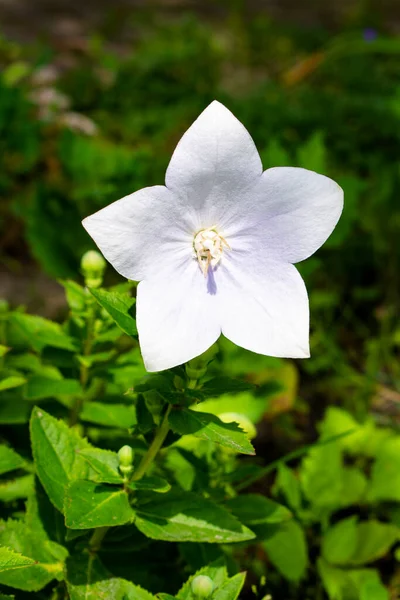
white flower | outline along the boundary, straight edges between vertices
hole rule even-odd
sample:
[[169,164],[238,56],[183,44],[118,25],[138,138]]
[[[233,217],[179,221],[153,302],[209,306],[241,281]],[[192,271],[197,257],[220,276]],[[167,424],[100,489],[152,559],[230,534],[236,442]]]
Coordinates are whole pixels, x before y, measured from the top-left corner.
[[307,292],[303,281],[293,264],[310,256],[324,243],[336,225],[343,207],[343,190],[329,178],[301,168],[277,167],[263,171],[259,154],[247,130],[222,104],[213,101],[193,124],[178,143],[166,172],[166,185],[144,188],[110,205],[84,220],[83,225],[111,264],[126,278],[140,282],[137,291],[137,323],[142,354],[148,371],[164,370],[183,363],[201,354],[217,340],[221,333],[238,345],[257,353],[279,357],[305,358],[309,356],[309,313]]

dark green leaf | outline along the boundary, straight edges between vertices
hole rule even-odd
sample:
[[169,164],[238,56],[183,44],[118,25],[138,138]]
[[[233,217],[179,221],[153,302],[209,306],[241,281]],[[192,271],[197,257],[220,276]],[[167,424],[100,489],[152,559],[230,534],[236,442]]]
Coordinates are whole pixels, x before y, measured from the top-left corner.
[[136,414],[136,410],[133,405],[117,404],[108,404],[97,402],[86,402],[80,415],[81,420],[105,426],[116,427],[127,429],[137,423]]
[[135,507],[136,517],[135,524],[142,533],[151,538],[168,541],[184,541],[218,543],[238,542],[254,538],[254,534],[248,529],[242,525],[227,511],[211,501],[193,493],[181,491],[172,491],[162,496],[158,496],[144,504]]
[[282,523],[290,519],[292,516],[291,512],[285,507],[261,495],[253,494],[248,494],[235,497],[228,500],[225,505],[238,519],[238,520],[251,528],[257,525]]
[[67,561],[67,587],[70,600],[156,600],[152,594],[126,580],[114,577],[106,570],[97,557],[93,557],[88,553],[80,554],[76,555]]
[[135,515],[129,503],[128,495],[124,489],[88,481],[76,481],[71,483],[65,495],[64,510],[67,527],[74,529],[86,529],[107,526],[115,526],[125,524],[133,521]]
[[137,336],[136,320],[131,316],[130,311],[135,302],[135,299],[128,295],[119,293],[114,291],[113,292],[102,289],[95,289],[91,288],[90,291],[97,301],[109,314],[118,326],[127,334],[131,336]]
[[156,476],[150,476],[148,477],[144,477],[138,481],[133,481],[129,484],[129,488],[133,490],[147,490],[156,492],[160,493],[164,493],[168,492],[171,488],[170,484],[164,479],[160,477]]
[[222,376],[223,377],[217,377],[205,382],[201,389],[202,394],[206,397],[210,397],[219,396],[226,393],[237,393],[249,390],[253,390],[255,386],[248,382]]
[[183,408],[172,411],[169,417],[170,424],[173,431],[182,435],[186,435],[190,434],[195,436],[230,448],[241,453],[253,455],[255,452],[247,436],[235,422],[229,423],[222,422],[219,418],[212,414],[199,412]]

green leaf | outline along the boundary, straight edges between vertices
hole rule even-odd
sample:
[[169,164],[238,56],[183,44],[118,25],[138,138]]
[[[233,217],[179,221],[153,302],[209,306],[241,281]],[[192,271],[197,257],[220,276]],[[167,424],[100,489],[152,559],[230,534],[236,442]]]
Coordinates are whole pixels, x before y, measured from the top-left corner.
[[10,350],[11,349],[7,346],[0,344],[0,358],[4,357]]
[[66,294],[67,301],[70,308],[73,312],[82,312],[86,310],[87,291],[80,285],[74,281],[70,280],[60,280],[59,283],[64,287]]
[[31,474],[27,475],[6,481],[1,481],[0,486],[0,500],[3,502],[11,502],[18,499],[26,498],[32,493],[34,486],[34,476]]
[[362,471],[356,467],[344,467],[342,470],[342,488],[340,504],[343,507],[359,504],[363,501],[368,485],[368,480]]
[[264,547],[270,560],[273,564],[284,577],[290,581],[297,582],[303,578],[306,572],[308,564],[308,558],[306,540],[304,532],[300,525],[296,521],[292,520],[286,523],[281,525],[273,535],[263,542]]
[[220,587],[215,590],[212,595],[213,600],[237,600],[238,596],[241,591],[246,579],[246,573],[238,573],[238,574],[229,579]]
[[38,476],[52,503],[62,512],[63,508],[65,491],[70,481],[87,477],[89,466],[86,460],[81,457],[77,451],[90,447],[75,431],[71,429],[62,421],[54,418],[41,409],[35,407],[32,413],[30,428],[32,449]]
[[344,565],[348,563],[353,555],[356,549],[358,538],[357,517],[352,516],[341,521],[329,528],[322,538],[322,555],[331,565]]
[[391,501],[400,502],[400,435],[395,438],[387,440],[377,452],[377,456],[372,468],[371,478],[367,493],[367,500],[371,502],[384,501]]
[[206,398],[209,397],[219,396],[223,394],[230,393],[230,394],[237,393],[249,390],[253,390],[255,386],[248,382],[239,380],[224,376],[220,377],[217,377],[205,382],[200,391]]
[[136,517],[135,524],[141,532],[150,538],[176,542],[196,542],[225,543],[245,541],[255,537],[251,531],[242,525],[228,511],[209,500],[195,493],[174,490],[162,496],[154,495],[154,499],[142,504],[135,506]]
[[10,520],[0,522],[0,546],[6,546],[15,552],[33,560],[35,563],[20,569],[11,569],[0,572],[0,584],[5,585],[26,591],[38,591],[55,578],[61,580],[63,577],[63,562],[55,558],[52,551],[52,547],[48,545],[47,540],[33,530],[24,521],[17,521]]
[[115,322],[122,330],[124,332],[130,336],[137,336],[137,331],[135,319],[131,316],[130,311],[135,302],[135,299],[128,295],[115,292],[107,291],[103,289],[95,289],[91,288],[90,291],[102,308],[104,308]]
[[25,460],[12,449],[2,443],[0,446],[0,475],[18,469],[22,468],[26,465]]
[[15,552],[11,549],[6,547],[0,547],[0,572],[13,569],[29,566],[35,563],[35,562],[32,558],[26,557],[21,554]]
[[22,400],[24,399],[19,395],[12,395],[10,392],[10,395],[5,397],[0,403],[0,424],[22,424],[28,422],[31,409],[30,405]]
[[68,396],[82,394],[82,388],[79,382],[74,379],[51,379],[37,375],[33,375],[28,381],[24,390],[24,395],[25,399],[30,401],[67,395]]
[[358,526],[357,531],[357,546],[349,562],[353,565],[363,565],[383,557],[387,554],[393,544],[400,539],[400,529],[396,526],[374,520],[370,520],[365,522],[361,522]]
[[26,380],[24,377],[18,376],[10,376],[0,380],[0,392],[2,392],[8,389],[19,387],[24,384]]
[[136,410],[133,405],[117,404],[108,404],[96,402],[86,402],[80,415],[81,420],[105,426],[127,429],[131,427],[137,423]]
[[253,494],[244,494],[230,499],[224,504],[238,519],[238,520],[251,528],[258,525],[282,523],[289,520],[292,516],[291,512],[285,507],[261,495]]
[[67,562],[67,587],[70,600],[157,600],[152,594],[126,580],[114,577],[108,572],[97,557],[93,557],[88,553],[82,553],[70,558]]
[[91,449],[78,450],[81,457],[88,462],[95,472],[91,477],[91,479],[99,483],[122,484],[123,479],[119,471],[119,462],[117,454],[113,452],[96,448]]
[[72,351],[77,349],[75,342],[64,332],[59,324],[53,322],[38,316],[34,316],[15,312],[10,315],[10,323],[14,329],[19,339],[26,345],[39,352],[46,346],[54,347]]
[[128,487],[133,490],[147,490],[160,493],[166,493],[171,489],[171,485],[164,479],[160,477],[156,476],[150,476],[148,477],[144,477],[138,481],[133,481],[129,483]]
[[367,581],[362,584],[360,592],[360,600],[389,600],[389,591],[385,587],[380,581]]
[[76,481],[71,483],[65,495],[64,510],[67,527],[74,529],[85,529],[96,528],[106,526],[115,526],[125,524],[133,521],[135,514],[130,506],[127,492],[122,488],[118,488],[103,484],[99,484],[89,481]]
[[307,456],[303,459],[301,467],[301,483],[305,494],[308,500],[315,506],[331,510],[340,505],[342,488],[342,463],[340,446],[336,442],[328,444],[316,446],[310,450]]
[[207,413],[203,413],[184,408],[180,408],[172,411],[169,417],[169,422],[173,431],[182,435],[192,435],[224,446],[232,449],[236,452],[240,452],[246,454],[254,455],[255,451],[247,436],[235,422],[227,423],[222,422],[219,418],[214,415]]
[[286,501],[291,508],[296,511],[300,509],[302,504],[300,482],[297,478],[292,470],[283,463],[278,465],[277,473],[277,477],[275,485],[277,490],[281,491]]

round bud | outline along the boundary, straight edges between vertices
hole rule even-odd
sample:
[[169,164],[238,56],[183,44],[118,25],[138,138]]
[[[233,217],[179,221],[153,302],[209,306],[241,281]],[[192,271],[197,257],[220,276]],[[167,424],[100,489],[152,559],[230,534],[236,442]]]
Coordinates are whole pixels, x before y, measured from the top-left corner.
[[193,594],[198,598],[205,598],[209,597],[212,593],[214,589],[214,584],[210,577],[203,575],[199,575],[192,580],[191,585],[191,589]]
[[81,262],[81,267],[82,271],[87,272],[99,271],[103,272],[106,266],[106,262],[102,255],[98,252],[94,250],[90,250],[85,253],[82,257]]
[[96,288],[101,286],[104,272],[106,266],[106,262],[100,253],[96,251],[91,250],[84,254],[81,260],[81,269],[85,279],[85,283],[87,287],[91,287]]
[[254,425],[246,415],[240,413],[230,412],[226,412],[218,415],[221,420],[225,423],[229,423],[236,422],[247,435],[251,439],[255,438],[257,434],[256,429]]
[[118,452],[118,456],[120,468],[122,471],[122,467],[130,467],[130,469],[133,462],[134,454],[134,453],[132,448],[128,445],[123,445]]

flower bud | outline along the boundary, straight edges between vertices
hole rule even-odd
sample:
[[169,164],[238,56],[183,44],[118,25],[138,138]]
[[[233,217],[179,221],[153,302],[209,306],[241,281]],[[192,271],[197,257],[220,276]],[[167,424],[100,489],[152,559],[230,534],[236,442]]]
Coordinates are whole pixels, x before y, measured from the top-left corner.
[[256,429],[254,425],[246,415],[240,413],[230,412],[226,412],[218,415],[221,420],[225,423],[229,423],[236,422],[247,435],[250,440],[256,437],[257,433]]
[[208,598],[212,593],[214,589],[214,584],[210,577],[203,575],[199,575],[192,580],[191,585],[191,589],[193,594],[198,598]]
[[81,269],[85,279],[85,284],[89,287],[99,287],[102,283],[104,271],[106,267],[106,262],[103,257],[98,251],[90,250],[83,255],[81,261]]
[[122,467],[131,467],[133,462],[134,454],[133,449],[128,445],[123,445],[118,452],[119,466]]

